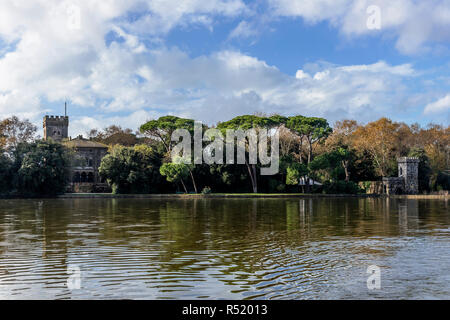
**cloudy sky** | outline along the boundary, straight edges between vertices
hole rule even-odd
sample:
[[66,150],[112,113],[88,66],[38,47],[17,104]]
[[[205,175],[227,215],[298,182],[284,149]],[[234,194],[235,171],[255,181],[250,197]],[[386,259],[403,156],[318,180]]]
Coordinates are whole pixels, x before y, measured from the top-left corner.
[[351,118],[366,122],[385,116],[409,123],[417,122],[424,125],[432,121],[446,125],[450,123],[450,0],[261,0],[257,1],[233,0],[0,0],[0,119],[14,114],[31,120],[41,128],[44,114],[64,114],[64,100],[69,102],[70,135],[74,136],[90,129],[115,124],[136,129],[147,120],[168,114],[189,117],[211,124],[243,114],[261,112],[326,117],[332,124],[336,119]]

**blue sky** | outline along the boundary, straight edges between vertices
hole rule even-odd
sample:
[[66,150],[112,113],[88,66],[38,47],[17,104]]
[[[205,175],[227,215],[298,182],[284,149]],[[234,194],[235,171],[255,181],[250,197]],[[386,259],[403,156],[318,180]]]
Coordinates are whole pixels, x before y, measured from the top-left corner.
[[[253,1],[231,0],[134,0],[125,2],[113,0],[72,1],[40,0],[19,4],[15,1],[5,0],[0,3],[0,118],[16,114],[41,126],[42,117],[46,114],[63,114],[65,101],[69,101],[70,134],[74,136],[90,129],[116,124],[134,129],[147,120],[168,114],[190,117],[212,124],[242,114],[258,112],[326,117],[330,123],[345,118],[366,122],[385,116],[409,123],[417,122],[423,125],[432,122],[448,125],[450,118],[450,1],[380,0],[267,0]],[[379,24],[379,28],[368,28],[368,19]],[[378,11],[366,10],[373,4]]]

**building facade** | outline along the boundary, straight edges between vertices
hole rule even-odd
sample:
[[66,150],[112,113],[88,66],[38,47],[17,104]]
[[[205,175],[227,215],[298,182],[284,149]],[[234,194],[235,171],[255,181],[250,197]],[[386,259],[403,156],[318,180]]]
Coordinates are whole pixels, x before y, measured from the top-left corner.
[[109,191],[109,186],[101,178],[98,170],[102,159],[107,153],[108,147],[103,144],[83,138],[81,135],[74,139],[68,136],[69,116],[45,116],[43,121],[44,135],[45,140],[51,139],[63,144],[68,148],[73,151],[73,156],[71,160],[70,173],[70,180],[67,191],[72,192],[105,192]]
[[72,164],[70,170],[71,181],[69,191],[74,192],[104,192],[109,189],[108,185],[101,178],[99,174],[99,169],[102,158],[107,154],[108,147],[100,143],[86,139],[79,135],[77,138],[63,141],[63,144],[74,152],[75,156],[72,160]]

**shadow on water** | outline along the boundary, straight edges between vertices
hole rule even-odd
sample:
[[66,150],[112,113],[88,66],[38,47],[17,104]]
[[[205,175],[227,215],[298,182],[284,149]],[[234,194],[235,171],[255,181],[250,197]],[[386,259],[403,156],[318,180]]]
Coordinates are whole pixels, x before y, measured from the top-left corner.
[[[448,279],[450,260],[450,217],[447,200],[420,200],[373,198],[364,199],[352,198],[316,199],[192,199],[188,200],[110,199],[8,200],[0,200],[0,298],[7,299],[127,298],[174,299],[228,298],[233,299],[269,299],[410,298],[450,298],[450,285]],[[381,267],[381,290],[367,290],[367,268],[370,264]],[[68,266],[78,266],[81,271],[81,289],[67,289]]]

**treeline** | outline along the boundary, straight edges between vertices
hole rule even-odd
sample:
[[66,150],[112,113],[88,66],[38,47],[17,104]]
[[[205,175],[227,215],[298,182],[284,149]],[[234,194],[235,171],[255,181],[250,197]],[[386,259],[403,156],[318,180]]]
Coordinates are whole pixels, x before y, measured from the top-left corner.
[[[425,193],[450,189],[450,128],[432,123],[423,129],[417,124],[409,125],[384,118],[365,124],[360,124],[353,120],[338,121],[331,127],[326,119],[300,116],[285,117],[278,115],[244,115],[213,126],[222,131],[233,129],[265,128],[278,131],[280,139],[280,169],[278,174],[271,176],[259,175],[260,164],[211,164],[190,165],[171,163],[170,153],[177,142],[171,141],[172,133],[177,129],[187,129],[193,136],[194,120],[171,116],[167,116],[144,123],[137,132],[117,126],[111,126],[102,130],[92,130],[87,134],[90,139],[109,145],[109,153],[102,161],[98,172],[111,185],[114,193],[171,193],[175,192],[214,193],[258,192],[267,193],[301,192],[354,193],[360,192],[357,182],[379,180],[384,176],[397,176],[397,158],[403,156],[419,157],[419,191]],[[35,136],[36,129],[30,122],[11,117],[0,122],[0,180],[0,193],[41,194],[55,194],[64,192],[64,187],[68,180],[67,169],[70,165],[71,151],[59,144],[41,140]],[[312,186],[305,183],[309,178],[322,184]],[[248,143],[246,154],[248,160]]]
[[52,195],[64,191],[67,182],[68,170],[71,154],[63,145],[57,143],[44,141],[40,140],[36,135],[37,128],[27,120],[23,121],[14,116],[0,121],[0,194],[15,194],[27,196],[42,195]]

